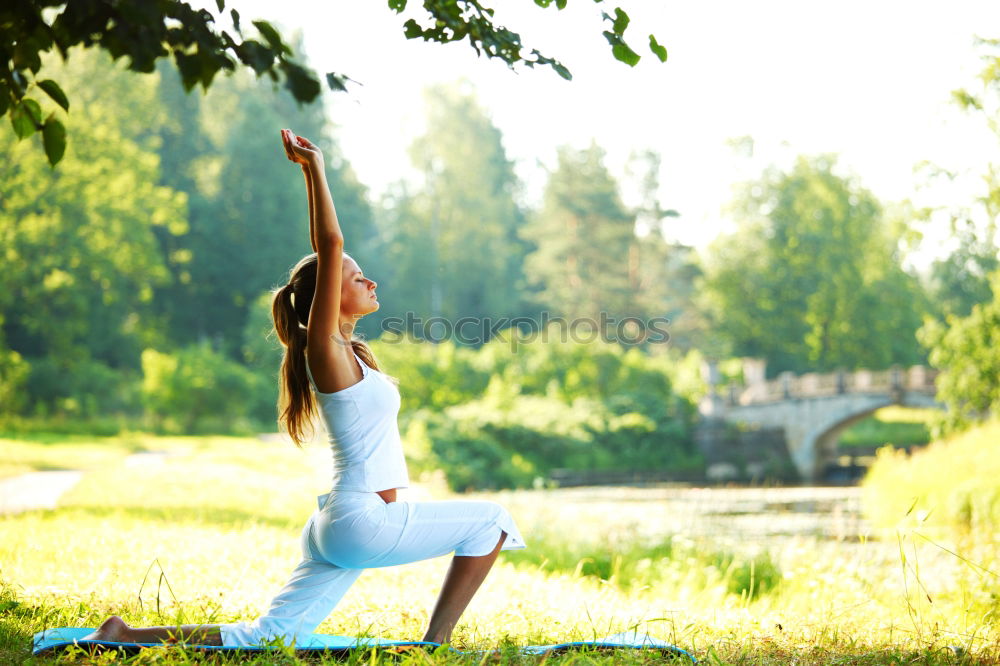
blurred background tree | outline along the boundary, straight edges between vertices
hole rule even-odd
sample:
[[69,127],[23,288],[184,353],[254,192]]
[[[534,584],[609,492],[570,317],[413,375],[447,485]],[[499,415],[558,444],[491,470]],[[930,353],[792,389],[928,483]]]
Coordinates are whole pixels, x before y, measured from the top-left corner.
[[741,226],[736,233],[718,238],[708,249],[700,302],[710,318],[712,330],[730,346],[733,355],[766,358],[769,376],[785,371],[831,371],[837,368],[884,368],[894,363],[919,364],[926,356],[914,336],[928,305],[917,278],[904,271],[897,240],[884,225],[881,207],[869,191],[835,173],[831,156],[800,158],[788,173],[771,167],[758,182],[748,183],[733,204]]

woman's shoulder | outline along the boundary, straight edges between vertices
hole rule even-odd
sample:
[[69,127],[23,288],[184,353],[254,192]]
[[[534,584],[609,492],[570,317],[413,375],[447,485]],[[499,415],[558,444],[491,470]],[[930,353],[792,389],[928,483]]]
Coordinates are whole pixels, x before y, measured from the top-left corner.
[[[306,359],[306,368],[312,386],[317,395],[328,396],[348,395],[359,390],[372,370],[365,363],[352,349],[350,354],[345,354],[346,359],[323,359],[327,363],[337,363],[341,368],[324,368],[324,376],[317,383],[313,366],[307,352]],[[318,385],[324,382],[327,386],[341,384],[351,380],[355,382],[336,390],[330,391],[321,391]],[[350,366],[360,367],[360,379],[357,375],[356,371]],[[345,379],[345,372],[349,373]]]

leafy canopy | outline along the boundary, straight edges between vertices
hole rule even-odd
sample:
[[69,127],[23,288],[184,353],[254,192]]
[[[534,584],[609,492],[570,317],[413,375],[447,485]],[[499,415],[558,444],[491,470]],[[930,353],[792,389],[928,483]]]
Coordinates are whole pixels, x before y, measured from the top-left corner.
[[[45,76],[42,55],[57,49],[65,60],[72,46],[98,46],[116,59],[128,55],[131,71],[153,73],[158,58],[173,58],[187,91],[199,84],[207,90],[220,70],[231,71],[242,65],[285,85],[298,102],[312,102],[322,92],[318,74],[295,60],[295,54],[275,27],[265,20],[252,21],[254,30],[246,34],[237,8],[227,10],[234,30],[219,29],[214,14],[205,8],[197,9],[182,0],[92,0],[87,2],[58,0],[23,0],[0,7],[0,117],[7,115],[19,140],[40,132],[49,163],[54,166],[65,153],[66,131],[59,114],[69,111],[71,101],[57,81]],[[410,18],[403,24],[405,38],[445,43],[467,39],[477,54],[500,59],[512,67],[518,62],[529,67],[548,65],[567,81],[572,73],[560,62],[534,49],[524,54],[519,34],[493,22],[494,10],[477,0],[424,0],[423,5],[429,16],[427,26]],[[612,23],[610,29],[603,31],[615,58],[633,67],[641,58],[623,39],[630,20],[622,8],[615,8],[613,16],[601,11],[603,21]],[[342,92],[351,79],[344,74],[330,71],[324,77],[329,89]],[[667,60],[667,50],[650,34],[649,47],[661,62]],[[564,8],[568,0],[534,0],[537,6]],[[388,0],[388,8],[399,14],[406,8],[407,0]],[[59,107],[47,114],[39,101],[47,99]],[[219,16],[226,16],[226,0],[215,0]]]

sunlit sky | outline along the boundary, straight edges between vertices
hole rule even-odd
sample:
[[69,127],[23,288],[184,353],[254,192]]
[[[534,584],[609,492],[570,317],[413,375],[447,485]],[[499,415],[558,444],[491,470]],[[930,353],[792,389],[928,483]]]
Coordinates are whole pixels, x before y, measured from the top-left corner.
[[[425,123],[423,91],[429,85],[467,79],[503,134],[505,147],[525,185],[525,204],[536,205],[560,144],[584,148],[594,140],[608,152],[607,166],[622,182],[626,201],[632,194],[624,168],[631,151],[653,149],[662,154],[661,203],[682,213],[668,220],[667,238],[701,247],[732,225],[723,208],[732,198],[732,184],[758,175],[767,164],[786,165],[798,154],[838,153],[841,172],[853,174],[884,203],[913,198],[922,203],[941,202],[942,197],[972,197],[976,182],[918,195],[914,165],[925,159],[950,169],[981,173],[998,148],[980,119],[965,114],[950,101],[953,88],[975,85],[982,62],[973,37],[1000,37],[1000,3],[899,1],[619,2],[633,20],[625,36],[644,58],[634,69],[614,60],[602,35],[601,11],[616,7],[575,0],[565,10],[541,9],[529,0],[494,2],[497,22],[521,33],[523,43],[565,63],[575,76],[569,83],[547,68],[511,70],[500,61],[478,58],[466,42],[442,45],[404,39],[401,26],[408,16],[421,17],[419,2],[398,16],[382,1],[241,0],[236,4],[244,18],[267,18],[288,32],[302,31],[309,62],[320,72],[337,71],[363,83],[347,93],[329,94],[331,118],[345,155],[375,198],[400,179],[416,180],[406,151]],[[927,238],[912,263],[919,267],[948,247],[946,224],[926,227]],[[729,139],[748,135],[754,138],[754,157],[741,156],[728,145]],[[659,63],[646,47],[649,32],[670,50],[667,63]]]

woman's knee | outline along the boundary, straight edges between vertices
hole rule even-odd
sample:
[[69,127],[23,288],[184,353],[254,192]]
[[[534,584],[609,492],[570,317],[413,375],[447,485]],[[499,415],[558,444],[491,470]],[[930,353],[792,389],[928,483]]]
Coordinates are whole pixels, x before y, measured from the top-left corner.
[[316,514],[314,513],[309,519],[303,529],[300,536],[300,547],[303,559],[322,559],[320,554],[316,536],[315,524]]

